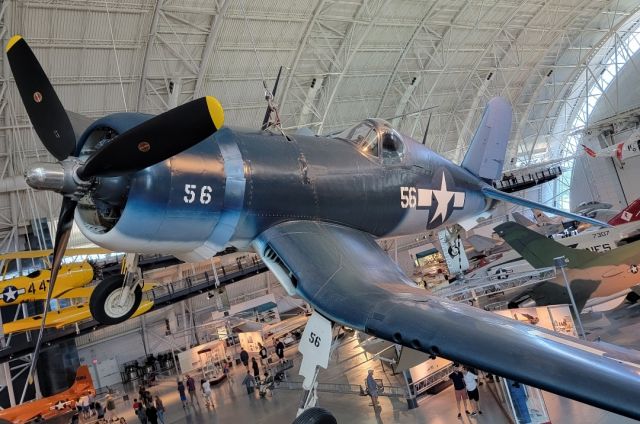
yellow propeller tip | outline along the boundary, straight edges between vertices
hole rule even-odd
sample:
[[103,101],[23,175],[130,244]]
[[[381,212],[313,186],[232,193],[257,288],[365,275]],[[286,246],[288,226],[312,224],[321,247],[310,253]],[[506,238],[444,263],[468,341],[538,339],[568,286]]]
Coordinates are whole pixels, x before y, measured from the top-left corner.
[[205,97],[209,113],[216,128],[216,129],[220,129],[224,123],[224,111],[219,101],[215,97],[209,96]]
[[8,52],[17,42],[23,38],[21,35],[17,35],[17,34],[12,37],[11,37],[6,46],[6,50],[4,51]]

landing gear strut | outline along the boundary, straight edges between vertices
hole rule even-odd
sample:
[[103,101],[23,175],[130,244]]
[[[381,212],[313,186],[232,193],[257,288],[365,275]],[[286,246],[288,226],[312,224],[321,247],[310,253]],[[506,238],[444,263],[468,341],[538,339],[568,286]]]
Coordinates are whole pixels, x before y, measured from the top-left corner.
[[126,271],[124,275],[117,275],[108,277],[98,284],[91,295],[89,305],[91,313],[94,319],[102,324],[111,325],[125,321],[133,315],[140,305],[142,297],[142,285],[143,283],[138,265],[139,254],[127,254],[125,259]]
[[332,323],[315,311],[309,319],[300,342],[299,349],[303,356],[299,374],[304,377],[303,386],[303,395],[299,410],[293,424],[337,424],[336,420],[330,412],[322,408],[316,407],[317,397],[317,378],[319,367],[327,368],[331,351],[333,336]]

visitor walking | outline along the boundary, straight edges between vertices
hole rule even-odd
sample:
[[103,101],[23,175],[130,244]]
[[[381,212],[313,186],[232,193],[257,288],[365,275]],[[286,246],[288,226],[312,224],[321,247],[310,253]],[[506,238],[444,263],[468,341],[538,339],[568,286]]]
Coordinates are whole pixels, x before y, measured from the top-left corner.
[[284,344],[281,339],[278,339],[275,348],[276,355],[278,356],[280,363],[284,363],[284,348],[285,348]]
[[153,403],[148,403],[146,407],[146,414],[149,424],[158,424],[157,411]]
[[165,409],[162,401],[159,396],[155,396],[155,405],[157,413],[158,418],[160,422],[160,423],[165,424],[164,417]]
[[482,414],[482,412],[479,408],[479,402],[478,379],[477,375],[473,372],[474,370],[469,367],[465,367],[464,380],[467,392],[467,395],[473,408],[473,409],[470,415],[474,416],[478,414]]
[[259,349],[260,360],[261,364],[263,367],[267,365],[267,359],[268,355],[267,348],[260,343],[258,343]]
[[194,405],[194,397],[195,399],[195,403],[197,403],[199,407],[200,405],[199,400],[197,395],[196,390],[195,380],[191,376],[187,374],[186,377],[186,383],[192,406]]
[[142,402],[140,401],[136,398],[135,400],[134,398],[133,408],[136,415],[142,424],[147,424],[147,418],[145,409]]
[[254,389],[256,382],[255,378],[252,376],[249,370],[247,370],[247,372],[242,382],[242,384],[246,386],[247,394],[252,395],[250,394],[254,393]]
[[118,419],[118,417],[115,410],[116,409],[115,402],[111,394],[107,394],[106,399],[106,408],[105,419],[109,422],[113,421],[114,419]]
[[205,400],[207,409],[210,405],[211,406],[215,408],[215,406],[213,403],[211,396],[212,393],[210,383],[207,379],[201,379],[201,387],[203,392],[203,396]]
[[456,404],[458,412],[457,416],[460,420],[462,416],[460,406],[460,402],[463,401],[465,409],[466,414],[469,415],[467,403],[467,392],[463,373],[462,368],[458,363],[454,363],[454,371],[448,377],[453,381],[455,393]]
[[368,375],[366,380],[366,384],[369,395],[372,400],[372,405],[375,409],[379,407],[378,396],[378,385],[374,377],[373,373],[374,373],[373,369],[368,369]]
[[260,380],[259,366],[257,361],[255,357],[253,357],[252,360],[252,365],[254,378],[258,381]]
[[177,389],[178,389],[183,408],[186,408],[188,405],[188,403],[186,395],[186,389],[182,381],[178,381]]
[[243,348],[241,350],[240,357],[241,361],[247,369],[248,371],[249,369],[249,355],[247,351]]

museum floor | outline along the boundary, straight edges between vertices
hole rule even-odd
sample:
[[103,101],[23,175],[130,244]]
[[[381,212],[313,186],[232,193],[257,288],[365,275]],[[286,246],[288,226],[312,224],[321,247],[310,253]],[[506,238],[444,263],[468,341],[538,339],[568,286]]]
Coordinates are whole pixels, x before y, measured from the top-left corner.
[[[214,423],[278,423],[286,424],[293,421],[301,393],[294,391],[276,391],[273,396],[262,399],[255,396],[248,396],[236,376],[234,384],[224,383],[214,389],[215,410],[208,409],[203,405],[183,409],[180,404],[174,381],[166,381],[153,388],[153,392],[161,396],[167,409],[166,423],[191,423],[195,424]],[[452,386],[435,395],[422,398],[419,408],[409,411],[404,401],[381,398],[381,412],[375,414],[366,397],[321,393],[319,401],[320,405],[332,411],[339,423],[419,423],[444,424],[460,422],[469,423],[488,423],[493,424],[510,423],[485,385],[481,387],[481,407],[484,414],[475,418],[464,417],[462,421],[457,420]],[[545,397],[553,423],[572,423],[629,424],[634,421],[547,393]],[[128,423],[139,423],[130,408],[121,415],[126,417]]]
[[[290,423],[294,419],[300,398],[300,391],[277,389],[272,396],[261,398],[247,395],[245,388],[240,383],[244,373],[243,367],[235,367],[232,374],[234,381],[224,382],[214,387],[213,391],[215,410],[206,408],[201,399],[201,405],[184,409],[180,405],[174,377],[167,377],[151,389],[152,393],[161,396],[167,410],[166,423],[254,423]],[[369,404],[369,398],[355,395],[320,393],[318,404],[332,411],[339,423],[420,423],[443,424],[460,422],[497,424],[510,423],[489,389],[489,382],[480,387],[482,417],[464,417],[461,421],[456,418],[457,414],[452,387],[447,388],[439,393],[421,398],[418,408],[409,411],[404,400],[381,397],[381,409],[377,415]],[[368,368],[373,368],[377,378],[382,378],[385,385],[400,385],[395,376],[383,372],[380,361],[367,361],[353,338],[343,341],[331,369],[321,372],[319,381],[327,383],[341,383],[347,381],[353,384],[362,384]],[[550,394],[544,394],[552,423],[575,423],[626,424],[635,421]],[[616,329],[624,327],[624,323],[635,317],[639,308],[635,307],[623,312],[615,311],[610,319],[616,322]],[[139,423],[129,404],[119,404],[119,410],[129,423]],[[602,323],[601,316],[585,320],[585,327],[598,327],[595,322]],[[301,357],[293,348],[286,352],[298,365]],[[290,372],[290,378],[299,379],[296,368]]]

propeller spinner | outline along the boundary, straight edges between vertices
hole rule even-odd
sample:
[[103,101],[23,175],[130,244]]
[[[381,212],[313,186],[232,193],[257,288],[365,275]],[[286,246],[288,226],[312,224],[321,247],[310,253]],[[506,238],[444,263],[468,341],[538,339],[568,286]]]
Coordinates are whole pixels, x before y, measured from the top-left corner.
[[60,162],[35,164],[25,173],[26,182],[34,189],[56,191],[64,196],[55,237],[51,276],[44,312],[29,372],[29,383],[33,382],[33,377],[41,345],[47,313],[55,282],[69,237],[78,200],[91,191],[99,178],[127,175],[163,161],[202,141],[220,128],[224,121],[224,112],[219,102],[214,97],[206,97],[191,101],[148,120],[115,137],[98,149],[83,162],[80,158],[71,156],[76,148],[76,138],[68,115],[39,62],[27,43],[20,35],[14,35],[6,45],[6,54],[23,103],[35,130],[45,147]]

